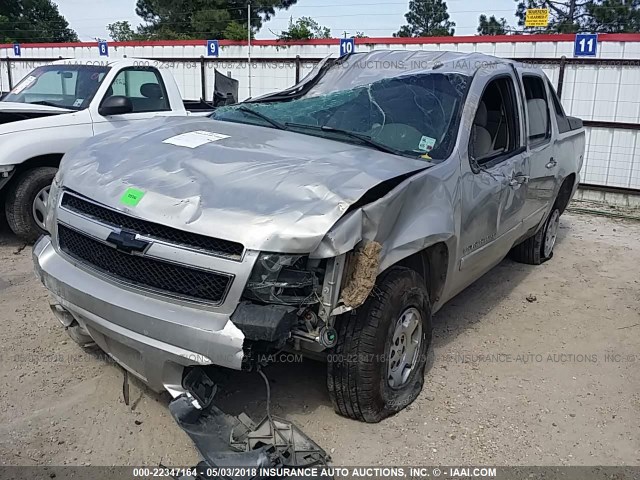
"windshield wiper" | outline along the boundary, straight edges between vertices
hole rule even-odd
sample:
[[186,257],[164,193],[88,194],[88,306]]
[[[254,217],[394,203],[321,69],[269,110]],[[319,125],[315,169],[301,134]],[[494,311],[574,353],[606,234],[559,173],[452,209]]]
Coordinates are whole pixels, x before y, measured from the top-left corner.
[[410,155],[408,152],[399,150],[394,148],[380,143],[374,140],[369,136],[346,130],[338,129],[333,127],[304,124],[286,122],[284,126],[289,127],[314,130],[338,134],[359,140],[363,143],[371,147],[383,152],[397,155],[406,156],[417,157],[417,155]]
[[245,113],[251,114],[263,120],[280,130],[287,130],[287,125],[283,124],[276,120],[272,119],[266,115],[245,106],[240,105],[237,109]]
[[29,102],[28,101],[29,104],[38,105],[49,106],[59,108],[67,108],[65,107],[61,107],[61,106],[48,101],[42,100],[41,101]]

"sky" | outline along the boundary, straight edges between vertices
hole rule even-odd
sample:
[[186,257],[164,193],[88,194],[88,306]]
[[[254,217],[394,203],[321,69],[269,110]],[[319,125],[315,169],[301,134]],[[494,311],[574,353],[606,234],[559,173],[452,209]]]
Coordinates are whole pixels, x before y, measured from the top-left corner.
[[[290,16],[295,20],[300,17],[307,16],[314,18],[319,24],[330,28],[333,37],[342,37],[346,31],[349,35],[354,35],[359,31],[370,37],[389,37],[405,23],[404,15],[408,8],[409,0],[298,0],[297,4],[287,10],[278,10],[274,18],[264,24],[255,38],[264,39],[273,38],[288,26]],[[54,0],[72,28],[76,31],[81,41],[92,41],[96,38],[109,38],[105,25],[121,20],[128,20],[134,27],[140,24],[140,19],[135,13],[135,0]],[[465,0],[448,0],[447,5],[451,20],[456,22],[456,35],[472,35],[476,33],[479,15],[483,13],[506,18],[511,25],[515,25],[514,15],[516,4],[515,0],[487,0],[482,2]]]

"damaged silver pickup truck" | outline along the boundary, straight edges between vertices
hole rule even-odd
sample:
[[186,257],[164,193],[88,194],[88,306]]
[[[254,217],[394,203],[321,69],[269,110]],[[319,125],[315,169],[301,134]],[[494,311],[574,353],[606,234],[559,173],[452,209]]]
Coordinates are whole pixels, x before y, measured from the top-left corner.
[[93,139],[65,155],[51,190],[46,234],[32,250],[37,273],[54,297],[52,311],[78,343],[94,343],[154,389],[182,394],[184,373],[197,364],[250,370],[270,353],[287,349],[326,359],[328,390],[338,414],[373,423],[409,405],[422,389],[433,315],[443,304],[511,253],[515,260],[537,265],[552,257],[559,220],[578,184],[586,137],[580,119],[566,116],[552,85],[541,70],[485,55],[433,52],[375,51],[322,62],[302,82],[289,89],[219,109],[209,118],[160,118]]

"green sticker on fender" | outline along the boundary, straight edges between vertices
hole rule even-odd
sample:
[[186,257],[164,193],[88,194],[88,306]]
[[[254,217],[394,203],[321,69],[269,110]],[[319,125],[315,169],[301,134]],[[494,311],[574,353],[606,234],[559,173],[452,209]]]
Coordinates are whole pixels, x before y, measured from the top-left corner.
[[122,204],[134,207],[138,204],[145,194],[145,192],[141,190],[134,188],[128,188],[124,193],[120,199]]

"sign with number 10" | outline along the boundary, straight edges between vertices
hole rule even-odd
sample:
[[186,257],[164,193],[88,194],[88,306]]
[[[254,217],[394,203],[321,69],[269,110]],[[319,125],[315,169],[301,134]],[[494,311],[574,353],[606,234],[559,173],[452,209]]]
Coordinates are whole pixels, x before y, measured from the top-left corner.
[[355,49],[355,42],[354,38],[343,38],[341,39],[340,40],[340,56],[350,55],[348,54],[354,53]]

